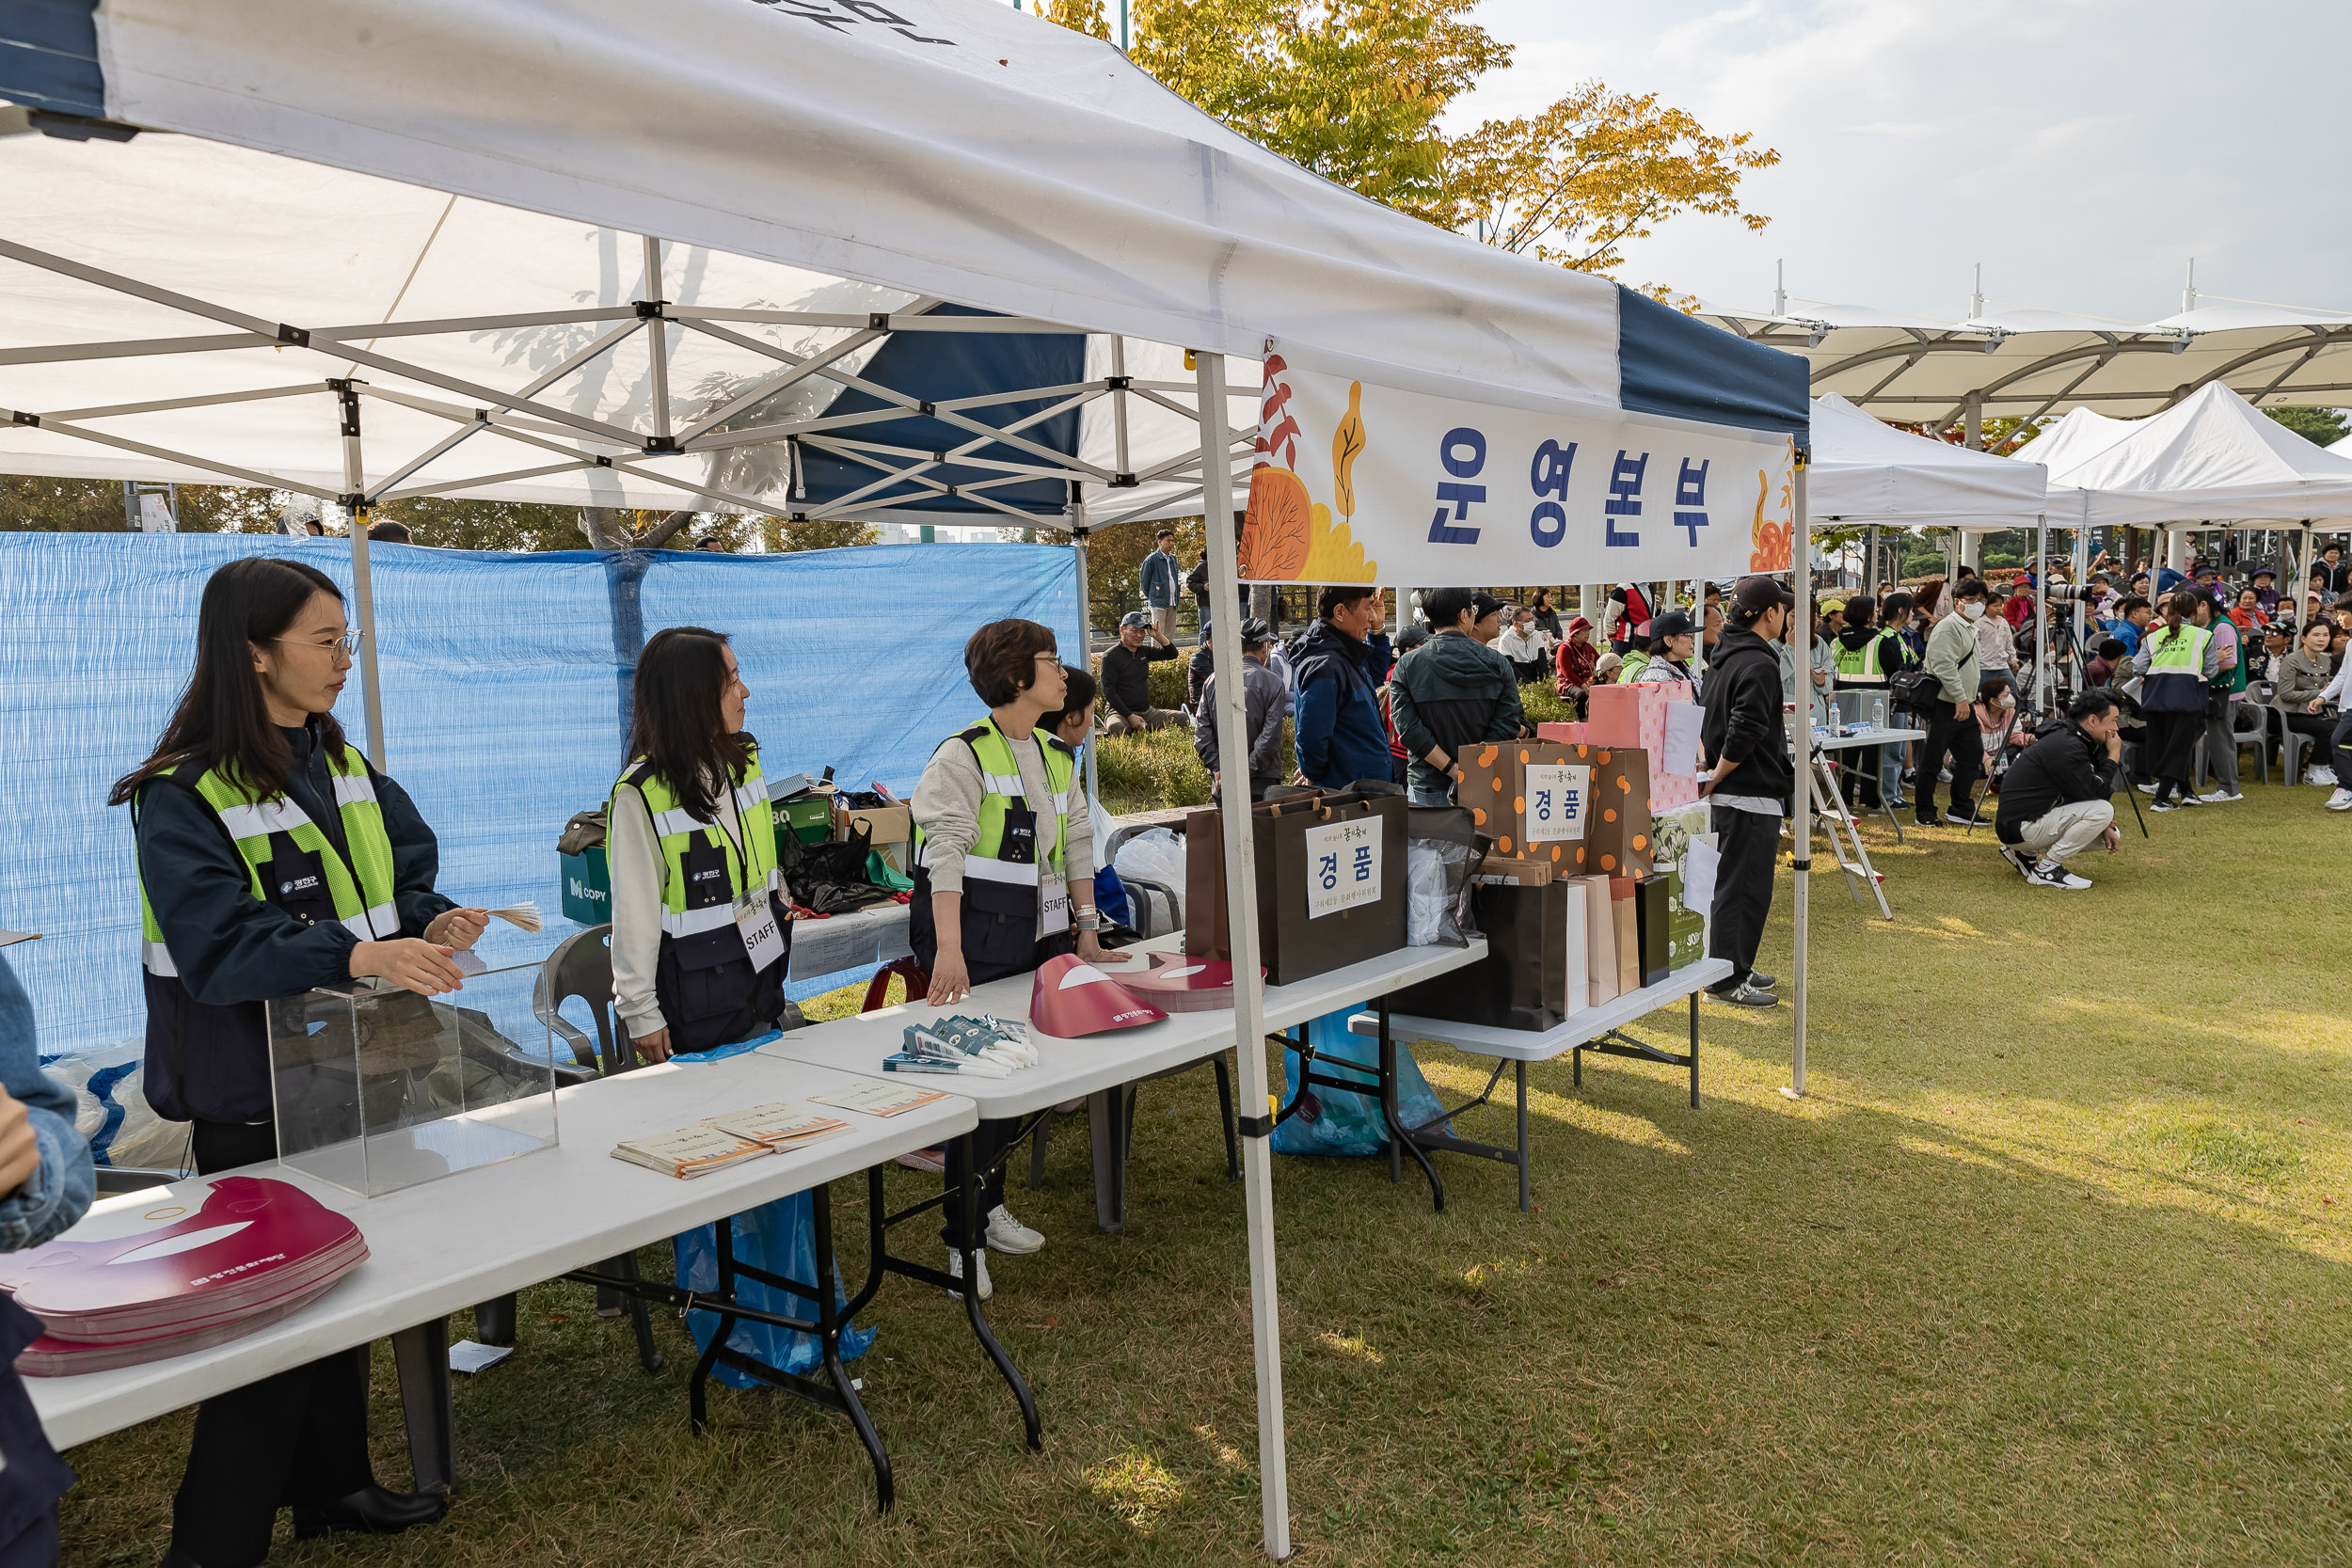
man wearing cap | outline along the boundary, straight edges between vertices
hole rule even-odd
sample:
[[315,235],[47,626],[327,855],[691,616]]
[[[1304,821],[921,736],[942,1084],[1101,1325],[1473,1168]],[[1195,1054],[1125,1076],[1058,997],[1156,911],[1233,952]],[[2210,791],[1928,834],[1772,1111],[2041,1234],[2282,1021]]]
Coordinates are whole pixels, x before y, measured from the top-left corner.
[[1729,959],[1734,973],[1709,993],[1734,1005],[1759,1008],[1776,1006],[1775,978],[1753,968],[1772,897],[1777,846],[1793,797],[1794,776],[1782,722],[1782,684],[1775,643],[1787,628],[1795,597],[1769,576],[1741,578],[1725,605],[1725,625],[1708,673],[1701,741],[1708,770],[1700,780],[1721,855],[1709,937],[1709,956]]
[[[1470,591],[1469,601],[1473,617],[1468,634],[1483,645],[1492,647],[1498,642],[1502,631],[1503,614],[1507,607],[1503,602],[1482,591]],[[1433,631],[1454,625],[1453,620],[1439,621],[1433,612],[1431,619]]]
[[[1280,783],[1281,729],[1288,697],[1282,679],[1266,665],[1267,652],[1274,641],[1273,629],[1263,619],[1252,617],[1243,623],[1241,630],[1245,656],[1243,677],[1248,749],[1248,780],[1250,800],[1262,799],[1267,789]],[[1203,680],[1194,718],[1193,737],[1197,754],[1221,790],[1216,676],[1213,672]]]
[[1099,673],[1104,702],[1110,716],[1105,727],[1106,735],[1120,736],[1180,722],[1184,716],[1177,710],[1153,707],[1151,697],[1148,664],[1176,657],[1178,652],[1168,638],[1143,611],[1130,611],[1120,619],[1120,642],[1102,657]]
[[1423,601],[1438,632],[1411,659],[1400,663],[1391,683],[1391,707],[1399,739],[1409,758],[1406,782],[1410,800],[1417,804],[1450,804],[1458,758],[1469,746],[1516,738],[1524,721],[1516,673],[1507,658],[1478,636],[1476,628],[1501,609],[1498,603],[1483,594],[1452,587],[1430,590]]

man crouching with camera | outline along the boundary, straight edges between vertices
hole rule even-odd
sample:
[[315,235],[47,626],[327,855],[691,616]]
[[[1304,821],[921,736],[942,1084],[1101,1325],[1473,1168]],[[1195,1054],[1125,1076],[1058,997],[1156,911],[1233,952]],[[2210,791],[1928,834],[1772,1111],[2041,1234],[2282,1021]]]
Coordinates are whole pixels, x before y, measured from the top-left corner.
[[2065,863],[2099,842],[2112,853],[2120,845],[2111,799],[2121,775],[2122,744],[2117,702],[2107,690],[2089,689],[2074,698],[2063,720],[2053,721],[2038,732],[2038,738],[2010,767],[2001,785],[1995,829],[2002,854],[2033,886],[2078,890],[2091,887],[2090,879],[2070,872]]

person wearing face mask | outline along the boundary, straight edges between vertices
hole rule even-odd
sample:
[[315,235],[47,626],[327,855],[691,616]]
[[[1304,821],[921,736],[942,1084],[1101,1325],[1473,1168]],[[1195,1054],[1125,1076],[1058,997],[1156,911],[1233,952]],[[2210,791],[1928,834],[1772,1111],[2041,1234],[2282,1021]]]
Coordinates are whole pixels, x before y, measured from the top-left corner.
[[1991,672],[1982,676],[1974,707],[1981,740],[1984,770],[1989,777],[1998,780],[2002,753],[2018,732],[2016,699],[2010,675]]
[[[195,669],[151,757],[114,784],[108,803],[132,805],[142,911],[148,1022],[144,1093],[160,1117],[191,1122],[193,1164],[201,1175],[271,1160],[277,1153],[266,1004],[368,977],[427,997],[461,989],[453,950],[473,945],[488,917],[437,894],[437,840],[407,796],[349,744],[332,714],[356,649],[339,588],[313,565],[258,555],[223,565],[207,580],[199,613]],[[297,1540],[331,1531],[392,1533],[442,1518],[449,1501],[441,1493],[397,1494],[375,1483],[367,1449],[368,1348],[343,1350],[206,1401],[199,1408],[164,1568],[248,1568],[267,1557],[278,1510],[291,1506]]]
[[1986,588],[1979,578],[1962,578],[1953,591],[1954,612],[1935,622],[1927,638],[1924,665],[1937,679],[1940,701],[1925,715],[1928,735],[1920,752],[1915,793],[1915,819],[1921,827],[1936,825],[1935,798],[1939,777],[1948,761],[1950,775],[1950,808],[1940,819],[1955,826],[1972,826],[1978,821],[1972,806],[1982,753],[1972,706],[1980,684],[1980,651],[1974,628],[1985,612]]

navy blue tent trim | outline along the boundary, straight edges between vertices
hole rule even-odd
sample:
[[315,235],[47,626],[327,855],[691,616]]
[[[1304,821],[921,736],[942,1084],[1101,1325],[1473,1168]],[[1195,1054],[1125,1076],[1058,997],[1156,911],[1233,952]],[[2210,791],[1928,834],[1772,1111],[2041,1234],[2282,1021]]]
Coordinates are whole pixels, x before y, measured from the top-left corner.
[[1620,287],[1620,402],[1626,409],[1735,427],[1792,434],[1801,448],[1809,442],[1809,372],[1803,357],[1748,341],[1650,298]]
[[[1085,339],[1076,333],[893,333],[862,372],[865,380],[934,403],[1024,388],[1069,386],[1085,375]],[[927,456],[970,443],[972,431],[920,415],[842,430],[840,438],[907,448]],[[792,500],[792,510],[813,510],[882,478],[880,469],[802,444],[806,498]],[[996,486],[984,492],[995,500],[1032,513],[1058,515],[1066,507],[1069,490],[1065,480],[1038,480]],[[905,482],[866,498],[870,504],[916,499],[925,510],[998,515],[992,508],[960,497],[945,497],[920,484]],[[1022,437],[1066,455],[1075,455],[1079,436],[1079,413],[1074,409],[1023,429]],[[996,429],[1010,425],[1059,399],[1033,399],[971,409],[966,416]],[[1003,477],[994,470],[952,463],[928,469],[925,477],[952,485]],[[846,388],[823,412],[828,417],[888,407],[871,393]],[[973,454],[1000,461],[1042,464],[1038,455],[995,442]],[[994,314],[948,304],[935,308],[931,316]],[[923,460],[875,454],[877,460],[902,468]]]
[[27,107],[98,119],[104,117],[103,84],[98,55],[94,16],[97,0],[9,0],[0,8],[0,100]]

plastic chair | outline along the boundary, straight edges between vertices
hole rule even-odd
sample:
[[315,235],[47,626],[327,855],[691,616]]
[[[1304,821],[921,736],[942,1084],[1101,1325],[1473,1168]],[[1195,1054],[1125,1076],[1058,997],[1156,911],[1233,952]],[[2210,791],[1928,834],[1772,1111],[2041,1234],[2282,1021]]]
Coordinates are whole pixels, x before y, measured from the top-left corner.
[[2289,709],[2274,702],[2270,710],[2278,714],[2282,736],[2281,751],[2282,781],[2290,788],[2300,784],[2303,771],[2302,758],[2315,744],[2314,736],[2296,731],[2285,722]]
[[2264,705],[2250,700],[2232,705],[2232,738],[2240,751],[2249,744],[2255,749],[2257,764],[2262,781],[2265,786],[2270,783],[2267,740],[2267,719]]
[[[612,1015],[612,987],[609,925],[596,926],[567,938],[546,959],[534,983],[532,1013],[573,1052],[575,1066],[555,1065],[559,1082],[569,1084],[619,1073],[637,1064]],[[660,1372],[665,1363],[654,1341],[644,1298],[630,1293],[624,1307],[619,1291],[598,1287],[596,1307],[599,1317],[618,1317],[625,1308],[631,1318],[640,1361],[648,1374]],[[516,1298],[511,1294],[475,1307],[477,1338],[485,1344],[513,1344],[516,1330]],[[575,997],[588,1002],[596,1035],[595,1042],[560,1014],[563,1003]],[[634,1283],[640,1277],[634,1252],[600,1263],[600,1269]]]

